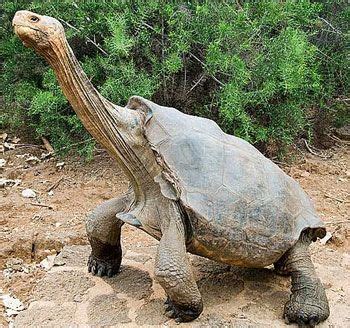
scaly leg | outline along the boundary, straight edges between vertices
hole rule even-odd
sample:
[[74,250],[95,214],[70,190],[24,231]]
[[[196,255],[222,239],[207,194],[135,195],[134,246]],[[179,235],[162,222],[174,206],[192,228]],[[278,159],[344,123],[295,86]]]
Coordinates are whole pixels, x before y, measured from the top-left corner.
[[168,297],[166,304],[166,315],[171,318],[175,318],[176,322],[186,322],[191,321],[198,317],[202,311],[203,307],[202,303],[202,299],[192,272],[191,265],[186,253],[185,238],[185,232],[181,220],[176,221],[174,218],[169,224],[167,228],[163,230],[163,234],[160,242],[155,265],[155,275],[157,280],[164,289]]
[[278,261],[274,263],[275,273],[282,276],[290,276],[290,271],[288,271],[286,267],[287,253],[283,255]]
[[122,222],[116,218],[116,214],[122,212],[128,204],[129,198],[128,194],[120,197],[109,200],[96,207],[92,212],[87,215],[86,222],[86,227],[88,238],[92,248],[92,251],[88,261],[88,271],[95,275],[102,276],[106,275],[110,277],[118,273],[120,267],[122,256],[122,251],[120,241]]
[[309,236],[309,232],[305,231],[301,236],[298,242],[286,253],[284,266],[291,274],[292,287],[290,300],[286,303],[284,311],[284,316],[287,323],[294,322],[301,326],[306,325],[313,327],[320,322],[326,320],[329,315],[329,307],[328,302],[323,285],[317,276],[308,250],[308,247],[311,242],[311,237]]

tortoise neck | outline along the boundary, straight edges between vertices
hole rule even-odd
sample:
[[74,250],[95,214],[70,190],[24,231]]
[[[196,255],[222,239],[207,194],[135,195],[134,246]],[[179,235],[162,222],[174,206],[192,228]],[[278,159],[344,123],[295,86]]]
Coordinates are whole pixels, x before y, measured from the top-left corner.
[[84,72],[66,40],[61,40],[60,45],[54,44],[47,53],[42,54],[54,70],[63,92],[85,127],[89,132],[117,161],[132,183],[135,194],[137,196],[142,194],[141,186],[142,178],[145,174],[143,165],[131,149],[129,127],[131,124],[135,125],[136,117],[135,111],[115,105],[103,97],[94,87]]
[[109,150],[110,142],[105,130],[105,125],[109,119],[105,114],[117,107],[105,99],[94,87],[84,72],[66,40],[61,40],[58,46],[54,44],[48,53],[45,53],[44,56],[54,70],[63,92],[66,97],[85,127],[96,140]]

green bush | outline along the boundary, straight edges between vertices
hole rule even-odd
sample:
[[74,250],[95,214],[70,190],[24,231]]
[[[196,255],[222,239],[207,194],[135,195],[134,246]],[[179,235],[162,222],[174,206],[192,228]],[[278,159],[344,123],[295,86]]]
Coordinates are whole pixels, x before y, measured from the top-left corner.
[[157,0],[139,1],[80,1],[57,0],[47,1],[4,0],[0,5],[1,22],[0,39],[0,63],[2,67],[0,90],[3,96],[4,108],[0,124],[17,129],[24,121],[37,137],[46,136],[56,149],[66,148],[78,142],[83,151],[92,149],[91,144],[80,143],[89,138],[61,92],[51,69],[32,51],[24,48],[12,31],[11,20],[16,10],[25,9],[60,18],[66,29],[68,40],[87,74],[100,92],[114,102],[123,105],[131,95],[137,94],[165,105],[173,106],[187,113],[209,117],[217,121],[224,130],[252,142],[264,151],[271,149],[283,150],[302,136],[310,138],[321,131],[315,129],[321,119],[328,124],[340,125],[349,122],[346,93],[349,87],[346,45],[348,40],[349,7],[345,1],[228,1],[163,1]]

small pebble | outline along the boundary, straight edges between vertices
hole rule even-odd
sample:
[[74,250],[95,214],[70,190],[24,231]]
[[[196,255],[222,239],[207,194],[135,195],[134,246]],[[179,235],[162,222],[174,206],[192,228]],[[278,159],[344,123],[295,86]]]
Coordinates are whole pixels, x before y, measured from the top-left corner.
[[36,197],[36,193],[31,189],[24,189],[21,194],[23,196],[21,197],[28,198],[34,198]]

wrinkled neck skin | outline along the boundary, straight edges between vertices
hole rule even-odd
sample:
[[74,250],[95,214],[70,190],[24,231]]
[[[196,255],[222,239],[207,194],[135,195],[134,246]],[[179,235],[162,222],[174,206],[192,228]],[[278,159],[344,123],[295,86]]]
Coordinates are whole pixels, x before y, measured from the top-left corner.
[[135,201],[138,202],[145,198],[145,193],[148,185],[153,184],[153,179],[159,169],[155,162],[154,157],[150,148],[146,146],[146,141],[141,130],[141,123],[144,118],[139,111],[133,110],[115,105],[103,97],[93,86],[82,69],[71,49],[68,43],[65,39],[61,39],[45,51],[38,51],[40,55],[44,56],[54,70],[64,94],[87,130],[117,161],[131,182],[135,195]]

